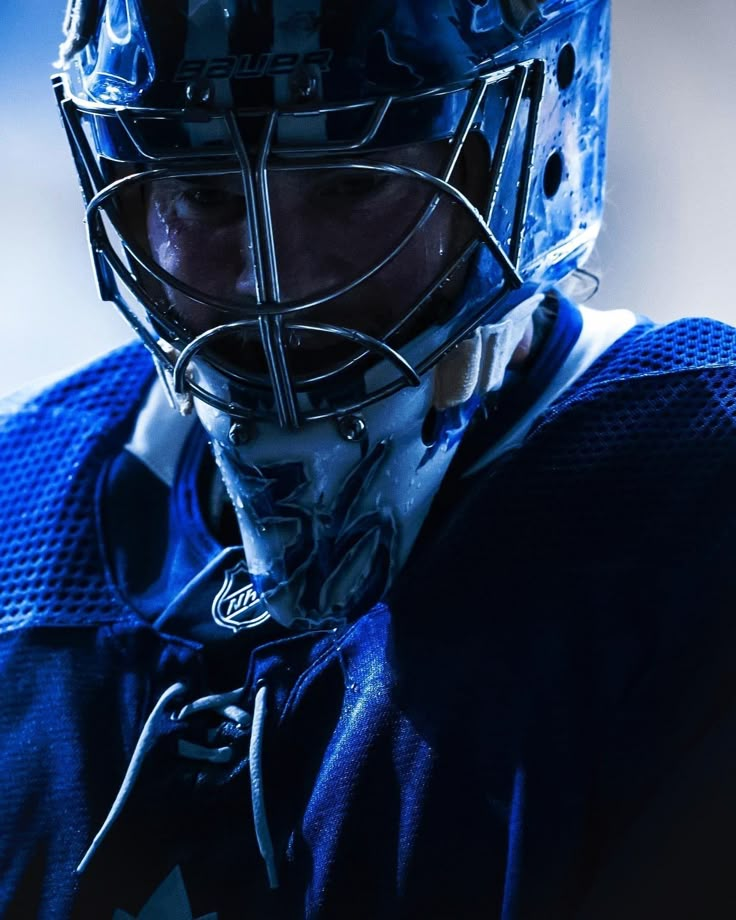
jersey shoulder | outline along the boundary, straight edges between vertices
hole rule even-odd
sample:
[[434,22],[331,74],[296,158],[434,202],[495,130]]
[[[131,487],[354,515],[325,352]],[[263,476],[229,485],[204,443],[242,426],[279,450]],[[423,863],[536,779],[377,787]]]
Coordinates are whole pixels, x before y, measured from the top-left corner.
[[[115,403],[124,404],[126,393],[139,391],[141,381],[150,378],[152,373],[151,360],[143,346],[137,342],[131,342],[99,357],[57,377],[47,377],[0,398],[0,421],[4,422],[10,417],[21,413],[42,410],[53,405],[59,408],[72,407],[75,413],[91,411],[108,416],[115,411]],[[109,402],[102,405],[99,400],[106,397]]]
[[580,392],[588,388],[626,379],[653,377],[676,373],[720,369],[729,374],[736,368],[736,328],[719,321],[702,317],[682,318],[662,325],[648,323],[638,324],[609,348],[603,354],[576,383],[574,390]]
[[95,496],[101,473],[109,459],[122,447],[153,374],[150,358],[141,346],[129,345],[115,351],[47,387],[8,398],[0,404],[0,466],[7,486],[0,495],[0,597],[2,601],[0,632],[30,623],[69,623],[119,614],[119,604],[106,579],[97,536]]

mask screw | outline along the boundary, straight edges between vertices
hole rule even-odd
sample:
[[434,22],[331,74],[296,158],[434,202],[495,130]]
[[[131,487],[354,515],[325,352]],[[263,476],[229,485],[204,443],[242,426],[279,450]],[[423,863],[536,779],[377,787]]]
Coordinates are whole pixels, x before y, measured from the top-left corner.
[[319,70],[313,65],[302,65],[294,70],[289,80],[289,84],[292,102],[296,104],[319,100]]
[[238,447],[244,446],[254,439],[254,431],[252,426],[246,423],[236,422],[231,425],[228,434],[228,439],[233,446]]
[[211,100],[212,92],[211,84],[207,81],[200,80],[187,84],[185,91],[186,99],[193,105],[201,106],[205,105]]
[[358,415],[346,415],[339,419],[337,425],[340,436],[347,441],[352,442],[357,442],[363,439],[366,433],[366,424],[363,418]]

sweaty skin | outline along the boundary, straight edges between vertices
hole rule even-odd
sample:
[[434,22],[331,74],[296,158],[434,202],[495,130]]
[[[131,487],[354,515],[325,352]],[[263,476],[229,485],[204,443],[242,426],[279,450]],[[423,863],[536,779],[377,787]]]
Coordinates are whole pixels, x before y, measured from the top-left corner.
[[[429,187],[419,181],[368,170],[339,170],[271,173],[269,187],[281,300],[299,300],[346,285],[384,258],[409,234],[433,197]],[[187,179],[168,179],[150,183],[145,190],[145,241],[155,261],[170,274],[213,298],[253,301],[258,294],[251,239],[249,235],[240,175]],[[472,221],[462,208],[444,197],[425,226],[411,238],[398,257],[356,289],[308,313],[310,319],[354,328],[380,338],[422,294],[471,238]],[[439,174],[450,148],[443,142],[373,154],[365,162],[389,162]],[[170,287],[166,292],[178,316],[196,333],[236,317],[195,302]],[[480,201],[480,181],[467,182],[469,156],[478,159],[478,143],[469,142],[451,180]],[[462,281],[458,276],[444,291],[444,299],[451,299]]]

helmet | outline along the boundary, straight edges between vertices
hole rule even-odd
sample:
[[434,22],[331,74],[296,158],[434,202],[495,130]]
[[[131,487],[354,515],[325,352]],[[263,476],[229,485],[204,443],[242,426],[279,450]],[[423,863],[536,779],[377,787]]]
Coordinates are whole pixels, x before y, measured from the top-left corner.
[[[595,240],[601,218],[607,84],[607,0],[306,0],[297,4],[283,0],[171,0],[165,4],[134,0],[71,0],[62,55],[67,67],[56,86],[86,198],[91,245],[103,298],[115,300],[171,378],[177,394],[190,392],[244,420],[276,414],[282,425],[297,427],[314,418],[345,415],[416,380],[481,322],[494,322],[533,289],[551,285],[582,264]],[[121,202],[140,185],[160,188],[173,177],[191,178],[198,174],[241,176],[255,279],[251,292],[227,295],[177,276],[120,220]],[[384,197],[400,197],[407,187],[420,201],[398,228],[382,226],[382,246],[368,246],[355,277],[318,278],[288,290],[291,225],[273,219],[274,184],[313,184],[326,175],[340,194],[354,183],[362,195],[384,182]],[[379,278],[447,201],[465,210],[473,226],[451,264],[446,260],[397,316],[389,310],[382,325],[343,323],[329,305]],[[464,145],[473,133],[482,137],[488,151],[484,192],[473,202],[449,181]],[[438,161],[421,168],[381,152],[432,141],[445,143]],[[208,309],[211,318],[204,330],[171,311],[171,291]],[[227,361],[228,348],[216,344],[239,336],[253,342],[248,362]],[[463,270],[462,290],[439,309],[437,292],[453,271]],[[342,245],[365,249],[367,229],[358,219],[356,231],[342,224]],[[364,373],[379,362],[388,365],[383,372]]]
[[[183,412],[194,403],[211,436],[241,521],[249,564],[274,610],[288,582],[293,612],[281,618],[309,622],[340,617],[355,601],[356,570],[374,567],[377,545],[394,545],[398,519],[413,522],[376,572],[357,578],[379,585],[367,593],[379,597],[405,558],[477,399],[455,399],[437,422],[430,381],[436,368],[473,335],[504,342],[485,387],[498,386],[498,375],[535,298],[583,264],[596,239],[602,211],[608,72],[609,0],[195,0],[70,0],[56,92],[80,178],[95,269],[102,297],[115,302],[152,353],[169,390]],[[295,544],[325,561],[314,520],[327,520],[336,562],[293,593],[295,572],[304,572],[305,556],[285,562]],[[314,496],[287,527],[283,508],[294,507],[309,482]],[[355,452],[349,461],[325,443],[328,430]],[[304,474],[303,456],[321,457],[320,470]],[[390,453],[398,458],[382,478],[376,471]],[[426,477],[417,497],[413,487],[420,467]],[[280,543],[262,548],[266,528]],[[277,501],[263,484],[280,482]],[[374,496],[365,504],[366,484],[372,482]]]

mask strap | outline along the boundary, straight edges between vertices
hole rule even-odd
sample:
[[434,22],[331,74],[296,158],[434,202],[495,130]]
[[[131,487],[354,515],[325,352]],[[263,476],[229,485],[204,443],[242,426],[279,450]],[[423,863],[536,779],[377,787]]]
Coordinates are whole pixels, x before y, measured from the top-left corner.
[[439,411],[463,404],[475,394],[483,397],[489,392],[500,389],[505,373],[514,353],[528,329],[534,312],[544,299],[544,294],[536,294],[518,305],[506,315],[501,322],[478,327],[470,337],[461,342],[446,355],[438,365],[435,373],[433,407]]

